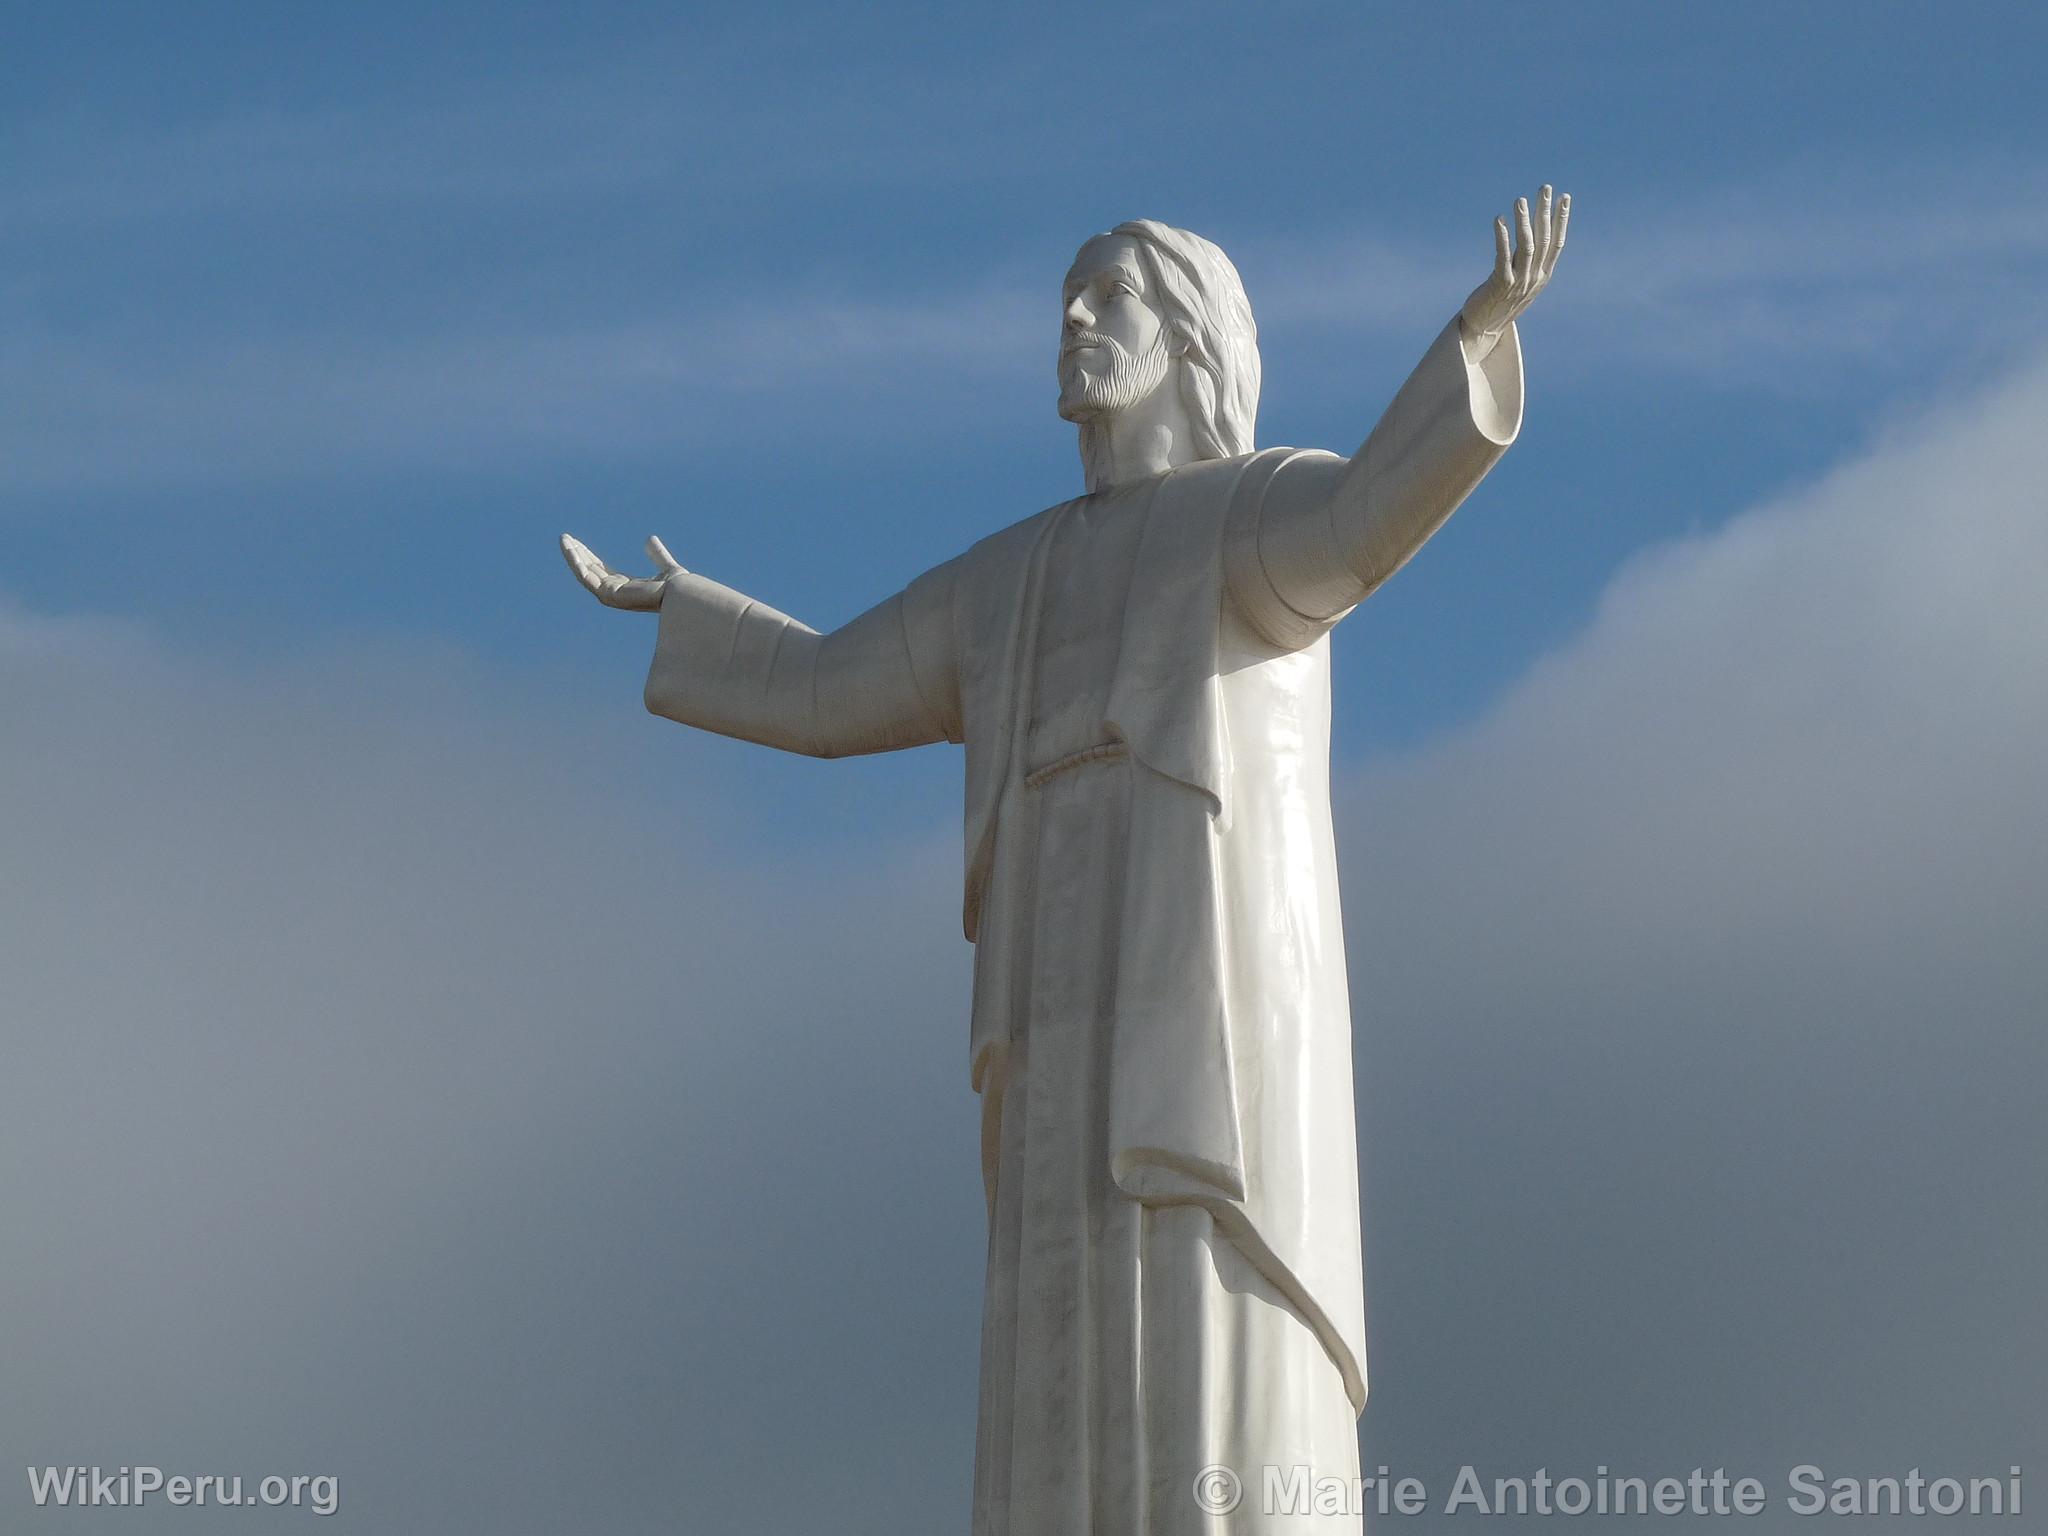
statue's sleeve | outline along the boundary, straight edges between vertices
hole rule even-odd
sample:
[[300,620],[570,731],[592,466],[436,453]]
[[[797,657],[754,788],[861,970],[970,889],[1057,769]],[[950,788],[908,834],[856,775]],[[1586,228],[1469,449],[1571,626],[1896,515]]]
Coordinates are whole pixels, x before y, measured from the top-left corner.
[[1325,630],[1402,566],[1462,502],[1516,438],[1522,417],[1523,379],[1519,338],[1512,324],[1481,361],[1469,361],[1456,318],[1438,336],[1356,454],[1348,460],[1329,454],[1297,454],[1275,474],[1256,508],[1233,514],[1225,561],[1232,598],[1257,627],[1285,645],[1301,646]]
[[680,571],[666,581],[659,616],[659,632],[644,694],[649,711],[685,724],[792,752],[821,757],[839,757],[962,739],[957,662],[952,615],[953,566],[928,573],[894,596],[826,635],[701,575]]

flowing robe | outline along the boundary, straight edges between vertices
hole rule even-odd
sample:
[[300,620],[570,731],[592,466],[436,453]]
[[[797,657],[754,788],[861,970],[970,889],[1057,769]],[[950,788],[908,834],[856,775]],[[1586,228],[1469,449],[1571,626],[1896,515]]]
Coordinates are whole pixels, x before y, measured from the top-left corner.
[[[1470,361],[1453,323],[1438,338],[1356,457],[1280,449],[1196,464],[1054,508],[997,533],[828,636],[690,572],[668,579],[645,699],[657,714],[786,749],[829,757],[948,740],[967,745],[964,928],[977,947],[969,1074],[983,1101],[982,1163],[990,1215],[974,1521],[975,1536],[1300,1530],[1302,1519],[1261,1514],[1265,1466],[1348,1480],[1357,1474],[1355,1424],[1366,1390],[1349,1010],[1328,794],[1329,628],[1412,554],[1495,462],[1520,427],[1522,360],[1512,329],[1483,361]],[[1195,1502],[1194,1477],[1218,1464],[1243,1479],[1245,1501],[1222,1521]]]

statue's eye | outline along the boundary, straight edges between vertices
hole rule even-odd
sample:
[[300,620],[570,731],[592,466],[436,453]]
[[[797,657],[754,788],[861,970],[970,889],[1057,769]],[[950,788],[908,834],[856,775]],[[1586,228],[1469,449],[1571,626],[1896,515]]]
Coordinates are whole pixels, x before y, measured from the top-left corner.
[[1107,291],[1109,297],[1127,296],[1136,298],[1136,291],[1129,283],[1119,280],[1110,284]]

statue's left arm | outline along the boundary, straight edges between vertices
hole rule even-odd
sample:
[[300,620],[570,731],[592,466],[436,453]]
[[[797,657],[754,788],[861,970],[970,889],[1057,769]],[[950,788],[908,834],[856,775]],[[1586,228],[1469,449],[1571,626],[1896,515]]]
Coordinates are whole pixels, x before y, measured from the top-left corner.
[[1496,222],[1496,266],[1426,353],[1353,458],[1319,456],[1285,468],[1271,486],[1255,528],[1243,528],[1230,549],[1231,590],[1250,606],[1285,614],[1287,628],[1308,631],[1333,622],[1397,571],[1445,521],[1512,443],[1520,428],[1523,399],[1522,356],[1515,320],[1547,282],[1564,242],[1570,198],[1554,200],[1545,186],[1533,211],[1526,199],[1518,201],[1512,242],[1505,219]]
[[678,565],[658,538],[648,542],[658,572],[650,578],[631,578],[611,568],[577,540],[564,535],[562,552],[581,583],[609,607],[659,613],[659,628],[644,695],[649,711],[691,726],[795,753],[827,758],[886,751],[963,738],[951,616],[953,566],[941,566],[843,626],[823,634],[770,607]]

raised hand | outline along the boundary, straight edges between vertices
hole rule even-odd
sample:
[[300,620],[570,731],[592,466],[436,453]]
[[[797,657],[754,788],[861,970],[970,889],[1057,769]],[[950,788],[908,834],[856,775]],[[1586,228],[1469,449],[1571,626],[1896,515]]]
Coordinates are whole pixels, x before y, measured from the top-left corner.
[[565,560],[581,584],[604,604],[621,610],[652,611],[660,609],[665,582],[669,577],[684,571],[658,537],[650,537],[645,548],[657,567],[657,574],[650,578],[631,578],[612,568],[574,537],[564,534],[560,542]]
[[1571,203],[1569,193],[1553,201],[1553,188],[1546,184],[1540,190],[1533,216],[1528,198],[1518,199],[1515,206],[1515,229],[1512,242],[1506,218],[1495,220],[1496,262],[1493,273],[1467,298],[1459,314],[1465,337],[1490,349],[1492,341],[1525,310],[1549,280],[1565,242]]

